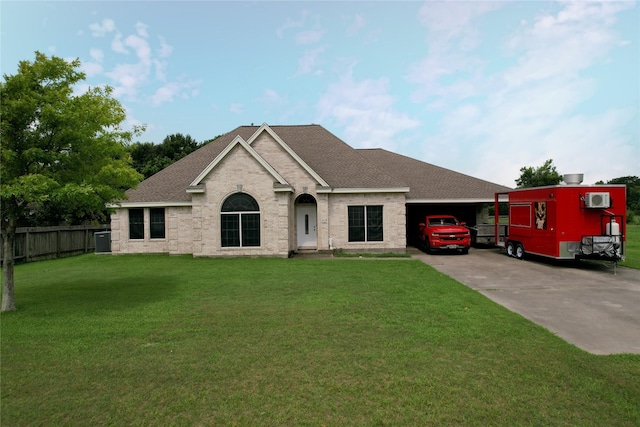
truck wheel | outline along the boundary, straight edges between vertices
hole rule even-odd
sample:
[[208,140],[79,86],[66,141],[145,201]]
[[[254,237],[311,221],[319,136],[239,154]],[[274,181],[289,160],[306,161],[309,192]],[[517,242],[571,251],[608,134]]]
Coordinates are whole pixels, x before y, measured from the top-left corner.
[[515,257],[520,260],[522,260],[524,257],[525,252],[522,244],[518,243],[516,246],[515,251]]
[[469,248],[463,248],[461,251],[462,254],[465,255],[469,253]]
[[514,242],[508,242],[506,245],[506,252],[509,257],[513,257],[515,253],[515,247],[513,243]]

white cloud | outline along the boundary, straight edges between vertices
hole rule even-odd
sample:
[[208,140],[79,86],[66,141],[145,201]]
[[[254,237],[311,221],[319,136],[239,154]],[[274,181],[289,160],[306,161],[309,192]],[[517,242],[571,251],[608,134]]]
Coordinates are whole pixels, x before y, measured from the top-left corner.
[[244,110],[244,105],[239,103],[234,103],[230,105],[229,110],[231,113],[236,114],[241,114]]
[[102,62],[104,58],[104,54],[102,50],[100,49],[95,48],[91,48],[90,51],[90,55],[93,60],[97,62]]
[[488,76],[483,70],[479,53],[461,46],[459,38],[464,38],[475,25],[473,15],[451,18],[451,30],[439,25],[433,33],[441,32],[451,50],[444,52],[430,50],[431,55],[415,66],[409,76],[421,88],[413,95],[416,101],[428,100],[442,108],[443,113],[435,133],[426,142],[423,148],[423,159],[457,170],[465,163],[465,173],[513,187],[522,166],[540,166],[550,157],[561,173],[585,173],[585,184],[626,175],[637,168],[640,148],[633,149],[634,139],[637,147],[638,125],[637,107],[609,109],[604,104],[584,111],[580,108],[598,92],[599,82],[596,76],[589,73],[590,67],[603,65],[613,49],[620,48],[620,37],[611,29],[617,14],[632,5],[628,3],[563,2],[556,14],[544,13],[528,21],[522,20],[518,29],[504,41],[512,66]]
[[366,21],[365,19],[362,15],[358,14],[354,16],[352,21],[347,28],[347,34],[352,36],[358,33],[366,26]]
[[524,26],[521,31],[509,40],[508,45],[514,51],[524,51],[517,64],[505,76],[505,81],[508,85],[517,86],[536,80],[551,78],[560,75],[570,78],[576,76],[583,70],[605,59],[610,51],[620,43],[618,37],[610,28],[616,15],[625,5],[617,3],[608,3],[576,2],[566,4],[564,9],[555,16],[546,14],[538,17],[531,26]]
[[162,81],[166,81],[166,72],[168,65],[168,61],[164,60],[153,59],[153,64],[155,71],[155,76],[156,80]]
[[[168,59],[172,52],[172,48],[162,37],[158,37],[159,46],[153,50],[149,40],[148,26],[140,22],[136,23],[134,34],[125,35],[115,30],[115,23],[110,22],[101,26],[115,31],[111,44],[112,52],[126,56],[117,58],[121,61],[105,72],[104,55],[101,49],[93,48],[89,52],[92,60],[83,64],[85,73],[90,76],[102,74],[110,79],[114,90],[112,95],[130,102],[145,102],[153,106],[158,106],[167,102],[171,102],[177,98],[186,99],[197,96],[201,82],[180,77],[174,80],[167,80]],[[135,54],[132,59],[131,53]]]
[[316,23],[309,25],[309,21],[312,16],[308,10],[303,10],[298,19],[294,19],[288,18],[287,21],[276,30],[278,38],[285,38],[285,33],[292,29],[299,30],[302,31],[296,31],[294,38],[296,44],[301,45],[306,45],[319,42],[324,36],[325,32],[317,22],[317,17],[316,19]]
[[357,147],[381,147],[391,150],[397,149],[401,143],[397,136],[402,132],[417,127],[419,122],[405,114],[393,109],[394,99],[389,93],[389,80],[382,78],[377,80],[369,79],[358,82],[353,80],[352,72],[348,71],[338,83],[330,85],[327,92],[321,96],[318,106],[319,122],[332,121],[344,128],[345,139]]
[[502,7],[502,2],[433,1],[425,3],[418,13],[418,20],[425,28],[429,55],[409,68],[407,79],[418,86],[412,96],[413,102],[422,102],[428,99],[434,103],[432,107],[439,109],[446,108],[459,100],[478,95],[479,90],[487,87],[488,79],[480,74],[484,64],[480,58],[471,53],[479,45],[482,39],[477,23],[481,17]]
[[114,97],[124,96],[128,98],[136,98],[138,94],[138,90],[148,82],[152,66],[151,59],[151,52],[147,40],[135,35],[130,35],[124,39],[120,46],[126,49],[126,47],[132,48],[136,53],[138,63],[119,64],[111,71],[105,74],[115,82],[114,91]]
[[277,106],[281,105],[286,102],[280,94],[276,90],[272,89],[265,89],[262,98],[260,99],[265,105],[270,106]]
[[318,48],[311,50],[306,51],[298,60],[298,67],[295,76],[310,74],[322,75],[322,70],[318,69],[319,59],[320,55],[326,50],[322,47],[318,47]]
[[102,63],[104,59],[104,54],[102,50],[95,48],[91,48],[89,54],[92,60],[88,61],[82,61],[81,66],[82,70],[88,77],[92,77],[103,73],[103,68]]
[[297,34],[295,38],[297,44],[311,44],[316,43],[321,40],[324,34],[324,31],[319,29],[314,29],[312,30],[303,31]]
[[135,25],[136,30],[137,34],[141,37],[148,38],[148,25],[145,24],[138,21]]
[[455,47],[467,51],[473,49],[479,42],[479,32],[474,24],[478,18],[492,11],[502,7],[501,2],[475,1],[429,1],[425,3],[418,13],[419,22],[427,28],[427,40],[432,50],[442,51]]
[[168,57],[172,54],[173,50],[172,46],[166,43],[166,40],[162,37],[158,37],[158,38],[160,42],[160,47],[158,50],[158,56],[162,58],[164,58]]
[[174,98],[178,97],[182,99],[188,99],[198,93],[197,88],[201,83],[198,81],[190,81],[176,80],[178,81],[168,82],[156,90],[154,94],[151,98],[151,102],[154,107],[174,100]]
[[124,45],[130,47],[134,49],[138,58],[142,63],[146,64],[150,64],[151,60],[151,50],[149,44],[146,39],[134,35],[130,35],[124,40]]
[[295,19],[288,18],[280,27],[276,29],[276,33],[279,38],[284,38],[285,33],[290,29],[302,28],[305,26],[307,19],[310,14],[309,10],[303,10],[300,15],[301,18]]
[[83,62],[81,66],[82,71],[89,77],[91,77],[102,74],[103,72],[103,67],[100,63],[94,62]]
[[118,33],[116,33],[111,43],[111,48],[114,52],[118,53],[127,54],[129,53],[125,47],[122,41],[122,34]]
[[108,33],[115,31],[115,22],[111,19],[104,19],[100,22],[91,24],[90,23],[89,28],[93,37],[104,37]]

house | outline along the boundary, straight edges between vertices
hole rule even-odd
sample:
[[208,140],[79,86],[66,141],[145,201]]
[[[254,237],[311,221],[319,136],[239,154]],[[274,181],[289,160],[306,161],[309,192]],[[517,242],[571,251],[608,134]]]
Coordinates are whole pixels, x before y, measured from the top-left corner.
[[354,149],[319,125],[263,126],[241,126],[220,137],[140,183],[138,187],[127,191],[128,198],[117,205],[111,217],[111,249],[114,254],[144,253],[192,254],[196,256],[288,256],[296,252],[333,250],[376,252],[404,252],[420,217],[433,212],[453,213],[472,225],[481,219],[496,192],[510,190],[504,187],[381,149]]

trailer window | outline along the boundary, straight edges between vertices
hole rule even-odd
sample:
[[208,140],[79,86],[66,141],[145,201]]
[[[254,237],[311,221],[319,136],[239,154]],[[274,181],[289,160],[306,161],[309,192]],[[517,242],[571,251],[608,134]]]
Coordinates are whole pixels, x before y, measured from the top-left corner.
[[510,219],[510,225],[514,226],[527,227],[531,227],[532,220],[531,203],[524,203],[522,204],[514,204],[510,205],[510,211],[509,215]]

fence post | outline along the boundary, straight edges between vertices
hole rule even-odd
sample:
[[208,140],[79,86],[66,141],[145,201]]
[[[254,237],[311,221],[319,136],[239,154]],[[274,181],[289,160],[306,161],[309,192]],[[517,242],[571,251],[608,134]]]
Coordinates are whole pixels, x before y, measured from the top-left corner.
[[27,229],[25,237],[25,261],[28,262],[29,262],[30,258],[30,247],[29,243],[30,239],[30,234],[28,229]]

